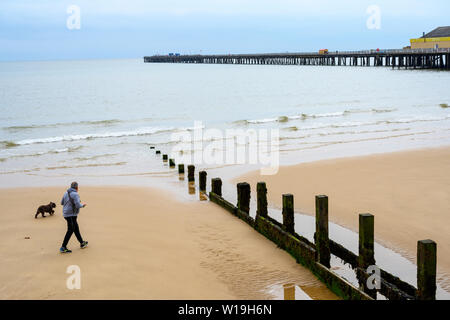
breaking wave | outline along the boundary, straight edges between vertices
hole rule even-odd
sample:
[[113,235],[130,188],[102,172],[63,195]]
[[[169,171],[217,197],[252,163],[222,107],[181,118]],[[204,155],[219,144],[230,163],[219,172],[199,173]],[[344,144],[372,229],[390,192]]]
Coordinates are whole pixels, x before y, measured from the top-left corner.
[[150,127],[145,128],[139,128],[135,130],[127,131],[110,132],[100,133],[87,134],[73,135],[68,135],[52,137],[33,139],[27,139],[19,141],[14,144],[19,145],[23,145],[36,144],[51,143],[67,141],[74,141],[95,139],[102,138],[108,138],[134,136],[142,136],[155,134],[164,132],[168,132],[176,130],[180,130],[175,128],[166,128]]
[[74,147],[69,147],[51,150],[47,151],[43,151],[29,154],[15,154],[8,157],[7,159],[23,158],[28,157],[34,157],[41,156],[49,154],[55,154],[69,152],[67,153],[75,152],[84,147],[82,146],[78,146]]
[[36,125],[25,125],[11,126],[2,128],[3,130],[11,132],[17,132],[25,130],[35,129],[50,128],[54,128],[62,126],[73,126],[82,125],[105,126],[111,126],[125,121],[114,119],[107,120],[101,120],[85,121],[61,123],[46,124]]
[[323,113],[313,114],[303,113],[298,115],[286,116],[281,116],[277,117],[260,119],[242,120],[237,120],[232,123],[238,125],[259,124],[273,122],[287,122],[290,120],[302,120],[319,118],[332,117],[338,117],[345,116],[350,114],[359,113],[386,113],[396,111],[396,109],[377,109],[374,108],[370,109],[351,109],[343,111],[337,112]]

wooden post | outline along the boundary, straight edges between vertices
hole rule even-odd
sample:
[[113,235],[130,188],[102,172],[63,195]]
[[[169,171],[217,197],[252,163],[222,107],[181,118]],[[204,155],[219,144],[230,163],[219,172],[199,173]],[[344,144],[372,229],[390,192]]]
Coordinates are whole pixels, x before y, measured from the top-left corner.
[[156,153],[157,154],[161,154],[161,151],[160,150],[156,150],[155,154]]
[[168,155],[167,154],[163,154],[162,159],[164,160],[162,161],[167,161],[168,159]]
[[238,209],[248,214],[249,213],[250,205],[250,186],[248,183],[244,182],[242,183],[238,183],[237,186],[237,205]]
[[256,211],[257,216],[266,217],[268,216],[267,205],[267,192],[266,183],[264,182],[258,182],[257,185],[257,213]]
[[374,216],[370,214],[359,214],[359,250],[358,265],[360,268],[367,269],[371,265],[375,265],[374,250]]
[[169,159],[169,165],[171,168],[175,167],[175,164],[174,159]]
[[180,174],[184,174],[185,170],[184,164],[178,164],[178,173]]
[[188,165],[188,182],[192,182],[195,181],[195,166],[193,165]]
[[155,149],[155,147],[154,146],[150,146],[150,149]]
[[317,255],[316,260],[320,263],[326,267],[330,268],[330,252],[328,232],[328,197],[325,195],[319,195],[315,197],[316,215],[316,225],[315,240]]
[[222,196],[222,182],[220,178],[213,178],[211,181],[211,192],[212,192],[219,196]]
[[202,191],[206,191],[207,171],[200,171],[199,174],[199,190]]
[[367,278],[361,274],[366,274],[368,267],[375,264],[374,251],[374,216],[370,214],[359,214],[359,245],[358,266],[357,275],[359,282],[360,288],[366,293],[373,298],[376,299],[377,295],[377,291],[374,289],[369,289],[367,286]]
[[295,233],[294,226],[294,198],[292,194],[283,194],[282,196],[283,210],[282,208],[283,222],[283,229],[292,234]]
[[437,251],[437,246],[435,242],[431,240],[422,240],[418,241],[417,250],[417,299],[420,300],[435,300],[436,291],[436,287]]

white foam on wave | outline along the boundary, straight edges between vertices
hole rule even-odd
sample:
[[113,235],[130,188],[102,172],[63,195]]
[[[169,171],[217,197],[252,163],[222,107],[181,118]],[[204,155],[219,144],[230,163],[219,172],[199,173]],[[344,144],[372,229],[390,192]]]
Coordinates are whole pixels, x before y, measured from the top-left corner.
[[164,132],[176,130],[175,128],[146,127],[145,127],[134,130],[126,131],[111,132],[99,133],[86,134],[74,135],[67,135],[52,137],[32,139],[27,139],[16,142],[17,145],[26,145],[44,143],[51,143],[67,141],[73,141],[86,140],[100,138],[112,138],[117,137],[136,136],[149,135]]

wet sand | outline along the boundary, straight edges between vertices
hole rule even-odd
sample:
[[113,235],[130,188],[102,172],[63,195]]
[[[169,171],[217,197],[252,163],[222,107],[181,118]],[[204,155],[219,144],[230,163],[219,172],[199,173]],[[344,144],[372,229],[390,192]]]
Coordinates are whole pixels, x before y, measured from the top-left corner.
[[[272,299],[277,297],[268,289],[290,283],[298,284],[306,294],[315,299],[335,299],[336,297],[306,269],[296,263],[292,257],[241,221],[210,202],[176,202],[169,193],[147,188],[127,187],[80,187],[80,195],[83,203],[87,203],[87,207],[82,210],[78,219],[82,235],[89,243],[89,247],[81,251],[74,235],[68,246],[74,253],[61,255],[58,251],[65,233],[66,224],[61,215],[60,199],[66,187],[46,187],[40,188],[0,189],[0,280],[0,299]],[[66,270],[69,265],[78,265],[81,270],[81,290],[69,290],[66,286],[67,275]],[[57,203],[55,216],[34,219],[36,208],[50,201]]]
[[294,193],[295,211],[313,215],[315,211],[315,195],[326,194],[329,198],[329,220],[358,232],[358,213],[371,213],[375,215],[375,237],[377,241],[401,253],[413,262],[416,263],[416,249],[418,240],[431,239],[437,242],[438,264],[439,277],[443,280],[442,286],[449,291],[450,261],[450,148],[446,147],[349,158],[344,158],[307,163],[291,166],[281,167],[277,175],[271,176],[260,176],[258,172],[253,172],[238,178],[234,182],[248,181],[255,191],[258,180],[267,182],[269,204],[279,208],[283,193]]

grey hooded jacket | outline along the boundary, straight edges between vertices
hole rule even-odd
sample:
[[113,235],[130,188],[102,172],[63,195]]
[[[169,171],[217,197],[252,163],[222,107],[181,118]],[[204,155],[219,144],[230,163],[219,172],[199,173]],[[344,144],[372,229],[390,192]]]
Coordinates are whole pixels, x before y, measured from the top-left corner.
[[[81,204],[79,195],[76,190],[77,189],[71,188],[69,188],[65,193],[61,201],[61,205],[63,205],[63,217],[66,217],[77,216],[79,212],[79,209],[82,208],[82,204]],[[70,192],[70,197],[72,198],[74,205],[75,203],[75,208],[73,208],[72,204],[69,198],[68,192]]]

